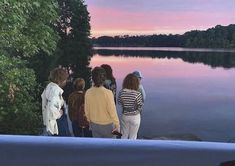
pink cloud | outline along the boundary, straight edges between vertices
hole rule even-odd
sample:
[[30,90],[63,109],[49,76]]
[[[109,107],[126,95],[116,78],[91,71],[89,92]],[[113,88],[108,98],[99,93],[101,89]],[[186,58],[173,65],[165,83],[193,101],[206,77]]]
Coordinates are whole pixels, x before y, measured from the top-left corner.
[[92,34],[95,36],[100,35],[107,35],[114,34],[112,35],[127,34],[129,33],[134,34],[145,34],[174,33],[183,33],[187,31],[196,29],[200,30],[204,30],[212,27],[219,24],[222,25],[227,25],[235,22],[235,11],[230,11],[218,13],[207,11],[209,12],[203,11],[151,11],[147,12],[139,11],[132,12],[117,10],[109,8],[101,7],[90,7],[89,10],[91,17]]

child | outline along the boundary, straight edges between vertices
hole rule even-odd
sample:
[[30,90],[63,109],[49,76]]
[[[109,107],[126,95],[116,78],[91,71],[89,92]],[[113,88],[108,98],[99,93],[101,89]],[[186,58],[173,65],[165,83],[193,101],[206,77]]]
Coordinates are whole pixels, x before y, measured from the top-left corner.
[[85,86],[85,82],[84,79],[80,78],[77,78],[74,82],[74,89],[75,91],[69,95],[68,103],[69,109],[69,116],[72,122],[72,126],[74,135],[76,137],[83,137],[81,136],[87,137],[91,137],[92,135],[91,131],[89,129],[89,123],[85,115],[84,108],[84,102],[85,94],[84,90]]

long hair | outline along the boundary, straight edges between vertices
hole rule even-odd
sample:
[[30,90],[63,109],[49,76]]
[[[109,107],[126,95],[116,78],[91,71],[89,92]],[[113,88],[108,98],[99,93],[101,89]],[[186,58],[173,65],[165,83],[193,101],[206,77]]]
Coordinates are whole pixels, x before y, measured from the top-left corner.
[[102,64],[101,67],[104,68],[104,69],[106,73],[106,78],[110,80],[115,83],[116,83],[116,81],[113,75],[113,72],[111,66],[107,64]]
[[76,91],[73,92],[73,93],[69,95],[68,101],[69,115],[69,116],[72,121],[78,120],[78,115],[79,109],[82,104],[84,104],[85,94],[84,92],[80,93]]
[[140,85],[139,80],[133,73],[129,73],[131,74],[128,74],[125,78],[123,82],[123,89],[137,90],[136,91],[139,89],[139,83]]

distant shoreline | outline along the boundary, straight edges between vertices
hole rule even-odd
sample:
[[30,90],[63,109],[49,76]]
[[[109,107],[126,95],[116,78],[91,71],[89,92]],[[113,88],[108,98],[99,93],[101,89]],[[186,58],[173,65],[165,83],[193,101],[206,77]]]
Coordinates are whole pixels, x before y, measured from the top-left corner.
[[231,24],[227,26],[218,25],[208,29],[204,31],[195,30],[189,31],[181,35],[178,34],[174,35],[171,34],[167,35],[166,34],[150,35],[131,36],[127,35],[110,37],[112,36],[103,36],[96,38],[91,39],[93,46],[110,47],[171,47],[194,48],[231,48],[235,49],[235,24]]
[[104,46],[105,47],[95,46],[92,48],[95,50],[127,50],[132,51],[130,50],[137,51],[137,50],[144,51],[166,51],[183,52],[235,52],[235,48],[194,48],[176,47],[110,47],[112,46],[108,47]]

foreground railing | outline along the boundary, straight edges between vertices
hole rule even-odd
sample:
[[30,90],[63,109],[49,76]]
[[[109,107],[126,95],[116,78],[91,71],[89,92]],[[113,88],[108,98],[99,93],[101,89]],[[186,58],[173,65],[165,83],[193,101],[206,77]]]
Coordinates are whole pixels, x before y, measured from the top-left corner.
[[91,165],[98,166],[146,166],[150,165],[157,166],[230,166],[229,163],[225,164],[221,164],[222,162],[235,160],[235,144],[229,143],[196,142],[192,141],[174,141],[138,140],[104,139],[89,138],[61,137],[29,136],[20,136],[0,135],[0,165],[3,166],[87,166]]

